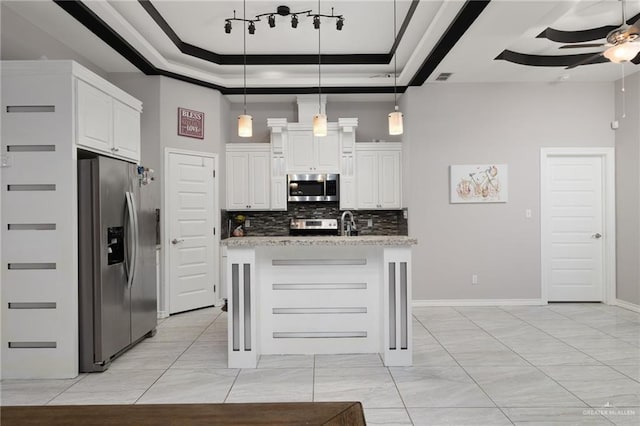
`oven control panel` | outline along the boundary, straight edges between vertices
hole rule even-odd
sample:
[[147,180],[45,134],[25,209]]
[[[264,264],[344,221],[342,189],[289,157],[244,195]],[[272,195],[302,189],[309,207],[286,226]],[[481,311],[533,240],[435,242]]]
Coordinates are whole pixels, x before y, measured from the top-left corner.
[[291,219],[290,224],[290,230],[338,230],[338,219]]

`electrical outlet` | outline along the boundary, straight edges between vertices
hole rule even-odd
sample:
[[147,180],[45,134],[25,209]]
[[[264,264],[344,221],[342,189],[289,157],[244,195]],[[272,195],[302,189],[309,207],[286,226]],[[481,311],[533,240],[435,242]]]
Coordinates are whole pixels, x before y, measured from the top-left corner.
[[245,228],[247,228],[251,226],[250,221],[248,218],[246,220],[245,218],[244,224]]
[[371,218],[367,220],[367,227],[371,228],[373,225],[373,221]]
[[478,284],[478,275],[474,274],[472,276],[471,283],[475,285]]
[[525,218],[531,218],[532,216],[532,210],[530,209],[526,209],[525,212]]

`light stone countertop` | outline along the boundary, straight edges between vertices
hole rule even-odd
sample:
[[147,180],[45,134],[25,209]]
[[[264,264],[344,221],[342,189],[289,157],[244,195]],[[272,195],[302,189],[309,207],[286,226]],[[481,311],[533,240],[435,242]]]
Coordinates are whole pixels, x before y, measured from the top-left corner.
[[393,246],[408,246],[417,244],[417,239],[412,237],[404,236],[298,236],[270,236],[268,237],[232,237],[221,241],[221,245],[231,248],[241,247],[243,248],[261,246],[279,247],[286,246]]

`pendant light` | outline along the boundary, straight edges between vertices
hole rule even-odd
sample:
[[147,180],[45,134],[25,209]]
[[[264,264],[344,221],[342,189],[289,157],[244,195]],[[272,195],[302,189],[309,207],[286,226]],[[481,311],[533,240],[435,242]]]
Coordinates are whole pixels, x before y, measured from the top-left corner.
[[313,135],[317,137],[323,137],[327,135],[327,115],[322,113],[321,90],[321,44],[320,46],[321,41],[320,34],[321,36],[320,13],[320,0],[318,0],[318,16],[314,20],[314,26],[317,26],[318,32],[318,71],[319,107],[318,114],[314,115],[313,120]]
[[[244,108],[244,113],[238,116],[238,137],[252,137],[252,116],[247,114],[246,107],[246,35],[247,31],[246,24],[246,19],[243,23],[244,27],[243,36],[243,78],[244,98],[243,102]],[[243,19],[246,18],[246,0],[243,0]]]
[[[394,103],[395,107],[393,112],[389,113],[388,117],[389,135],[403,135],[403,114],[399,110],[397,102],[397,45],[394,54]],[[393,41],[395,46],[396,34],[396,0],[393,3],[394,7],[393,16],[394,21],[393,25],[394,31],[394,37]]]

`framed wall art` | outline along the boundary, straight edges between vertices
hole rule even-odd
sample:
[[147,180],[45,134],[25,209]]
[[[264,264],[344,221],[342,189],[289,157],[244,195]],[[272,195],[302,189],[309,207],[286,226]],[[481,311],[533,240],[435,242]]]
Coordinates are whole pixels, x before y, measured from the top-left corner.
[[450,203],[496,203],[507,202],[507,195],[508,185],[506,164],[490,164],[486,165],[450,165]]
[[204,139],[204,113],[201,112],[179,107],[178,110],[178,135],[183,136],[201,139]]

